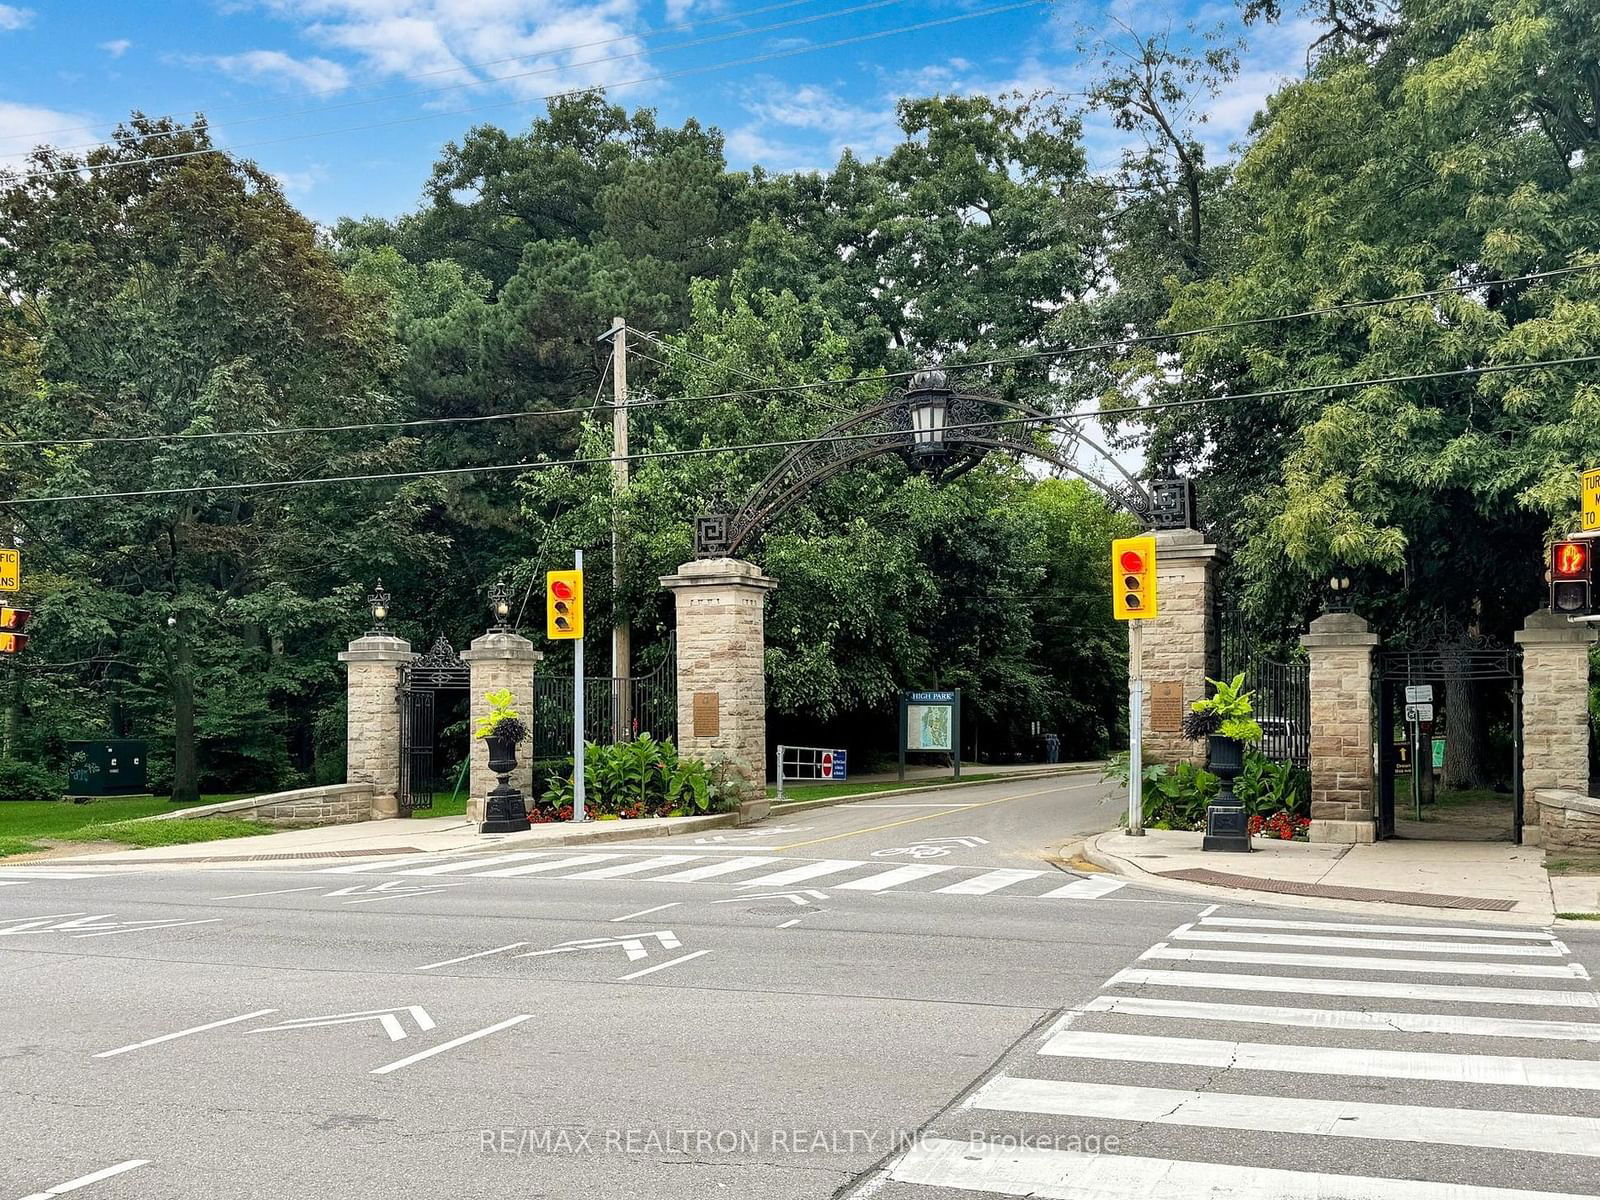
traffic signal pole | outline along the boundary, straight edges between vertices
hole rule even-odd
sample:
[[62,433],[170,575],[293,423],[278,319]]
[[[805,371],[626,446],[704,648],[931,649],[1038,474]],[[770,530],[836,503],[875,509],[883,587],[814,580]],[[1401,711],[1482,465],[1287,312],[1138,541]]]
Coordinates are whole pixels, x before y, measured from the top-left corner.
[[1127,832],[1129,836],[1143,836],[1142,815],[1142,721],[1144,682],[1142,676],[1142,620],[1128,621],[1129,629],[1129,732],[1130,736],[1128,810]]
[[[574,799],[572,821],[579,822],[584,821],[585,789],[585,709],[584,640],[581,635],[574,639]],[[583,568],[583,552],[581,548],[575,550],[575,570],[581,573]]]
[[613,357],[612,365],[613,395],[612,421],[613,433],[613,508],[611,537],[613,568],[613,615],[611,668],[616,694],[613,702],[618,709],[613,715],[613,740],[625,740],[621,733],[627,725],[631,707],[630,699],[625,694],[631,674],[631,626],[621,600],[624,578],[620,529],[621,518],[620,507],[621,497],[629,483],[629,432],[626,318],[618,316],[612,319]]

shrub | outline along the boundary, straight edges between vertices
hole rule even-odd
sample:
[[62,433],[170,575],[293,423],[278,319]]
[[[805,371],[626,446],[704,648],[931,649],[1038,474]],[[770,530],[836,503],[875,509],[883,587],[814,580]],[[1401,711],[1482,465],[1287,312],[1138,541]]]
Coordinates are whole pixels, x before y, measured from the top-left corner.
[[[585,809],[591,816],[634,818],[701,814],[726,810],[737,800],[722,768],[713,769],[696,759],[680,758],[673,743],[643,734],[632,741],[613,744],[585,743]],[[574,799],[574,766],[570,756],[547,779],[547,788],[530,813],[532,820],[569,820]]]
[[[1220,790],[1220,779],[1210,771],[1184,761],[1173,768],[1161,763],[1146,765],[1143,770],[1142,798],[1145,827],[1155,829],[1194,830],[1204,827],[1206,808]],[[1253,750],[1244,755],[1244,769],[1234,782],[1234,793],[1251,817],[1267,818],[1281,812],[1300,823],[1309,813],[1309,773],[1290,764],[1273,761]],[[1124,753],[1109,759],[1102,778],[1115,779],[1126,789],[1129,775],[1129,757]]]
[[60,800],[64,793],[63,783],[56,773],[35,764],[9,759],[0,759],[0,801],[14,800],[39,802]]

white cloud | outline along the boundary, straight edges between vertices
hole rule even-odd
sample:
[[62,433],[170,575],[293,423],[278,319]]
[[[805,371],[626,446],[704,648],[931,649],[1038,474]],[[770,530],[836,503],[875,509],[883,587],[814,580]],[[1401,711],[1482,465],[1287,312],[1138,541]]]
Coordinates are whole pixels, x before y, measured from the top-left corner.
[[114,59],[122,57],[133,44],[131,40],[124,38],[100,43],[98,47]]
[[31,24],[35,15],[34,11],[7,4],[0,4],[0,31],[10,32],[24,28]]
[[0,168],[24,172],[27,168],[27,156],[35,145],[45,143],[76,145],[91,140],[87,132],[92,123],[86,115],[30,105],[0,101]]
[[277,50],[254,50],[234,55],[214,56],[204,60],[234,78],[254,82],[267,82],[324,96],[340,91],[349,85],[349,74],[342,65],[319,56],[300,60]]

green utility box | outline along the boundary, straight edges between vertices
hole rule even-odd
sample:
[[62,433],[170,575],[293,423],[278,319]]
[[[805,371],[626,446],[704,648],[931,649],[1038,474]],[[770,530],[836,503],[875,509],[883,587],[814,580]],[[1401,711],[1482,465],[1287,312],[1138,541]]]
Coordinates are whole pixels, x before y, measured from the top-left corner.
[[110,797],[148,794],[147,777],[147,742],[143,740],[112,740],[72,742],[67,744],[69,773],[66,795],[76,797]]

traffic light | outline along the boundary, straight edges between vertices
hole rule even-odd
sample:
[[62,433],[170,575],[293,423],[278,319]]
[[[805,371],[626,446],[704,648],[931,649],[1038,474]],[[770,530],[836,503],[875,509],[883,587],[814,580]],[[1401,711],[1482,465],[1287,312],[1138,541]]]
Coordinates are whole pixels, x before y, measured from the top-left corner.
[[1113,540],[1111,554],[1113,611],[1117,620],[1149,619],[1158,616],[1155,538],[1148,536]]
[[1589,542],[1576,540],[1554,542],[1551,547],[1550,574],[1550,607],[1553,612],[1563,615],[1587,615],[1593,611],[1593,560]]
[[27,645],[29,637],[21,632],[27,624],[32,614],[30,610],[7,607],[0,607],[0,654],[19,654]]
[[552,639],[581,639],[583,635],[583,573],[579,570],[550,571],[547,575],[547,636]]

